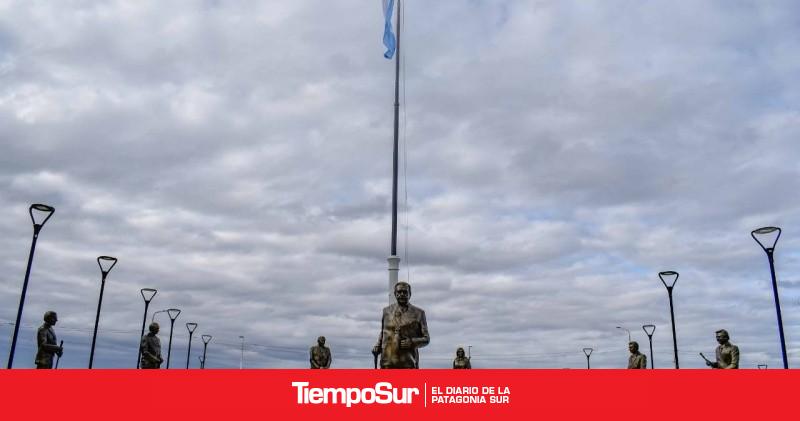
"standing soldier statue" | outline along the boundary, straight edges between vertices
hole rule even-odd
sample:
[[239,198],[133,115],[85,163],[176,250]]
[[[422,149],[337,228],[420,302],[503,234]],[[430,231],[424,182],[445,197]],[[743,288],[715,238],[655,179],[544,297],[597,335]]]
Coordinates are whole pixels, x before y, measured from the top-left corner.
[[647,356],[639,352],[639,347],[638,342],[632,340],[629,344],[629,350],[631,354],[629,357],[628,365],[627,369],[647,369]]
[[470,358],[466,357],[464,349],[461,347],[457,348],[456,357],[453,362],[453,369],[471,369],[471,365]]
[[38,350],[36,356],[35,363],[37,369],[53,369],[53,356],[57,354],[60,358],[63,353],[63,348],[57,345],[57,338],[53,328],[56,324],[58,320],[56,312],[52,311],[46,311],[43,317],[44,321],[43,325],[38,328],[37,335],[37,340]]
[[380,368],[385,369],[399,368],[408,369],[414,369],[419,368],[419,354],[418,349],[427,345],[430,339],[424,310],[410,304],[411,286],[405,282],[398,282],[393,289],[396,303],[386,307],[382,310],[381,331],[378,340],[372,351],[376,358],[380,355]]
[[325,346],[326,339],[323,335],[317,338],[317,345],[310,348],[310,369],[329,369],[332,361],[331,350]]
[[161,356],[161,346],[159,337],[155,335],[159,332],[160,327],[158,323],[154,322],[149,325],[149,332],[142,337],[140,346],[141,354],[141,362],[140,367],[143,369],[159,369],[163,359]]
[[707,359],[701,354],[706,361],[707,365],[715,369],[739,369],[739,350],[738,346],[734,345],[729,342],[729,335],[727,331],[723,329],[720,330],[716,331],[716,339],[719,345],[716,349],[716,362],[712,362]]

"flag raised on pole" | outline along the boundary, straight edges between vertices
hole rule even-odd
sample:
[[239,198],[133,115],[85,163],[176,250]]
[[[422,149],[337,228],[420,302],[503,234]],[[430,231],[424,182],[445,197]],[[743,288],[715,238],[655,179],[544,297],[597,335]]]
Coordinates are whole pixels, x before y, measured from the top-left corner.
[[387,49],[383,56],[388,59],[393,58],[396,48],[396,39],[392,29],[391,20],[394,7],[394,0],[382,0],[385,23],[383,42]]

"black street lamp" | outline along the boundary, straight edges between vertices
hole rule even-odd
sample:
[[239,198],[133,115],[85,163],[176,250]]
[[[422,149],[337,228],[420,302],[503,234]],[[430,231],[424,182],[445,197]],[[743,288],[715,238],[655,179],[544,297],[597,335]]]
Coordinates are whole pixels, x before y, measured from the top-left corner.
[[118,261],[115,257],[105,256],[101,256],[96,258],[102,274],[100,294],[98,301],[96,317],[89,361],[89,369],[93,368],[93,360],[95,349],[98,328],[103,296],[105,282],[108,274]]
[[196,323],[186,323],[187,330],[189,331],[189,343],[187,353],[186,365],[186,369],[190,368],[189,367],[190,356],[191,354],[192,336],[195,329],[197,328],[198,324]]
[[[678,272],[672,271],[664,271],[657,274],[667,289],[669,298],[671,320],[673,341],[675,367],[677,370],[679,367],[678,352],[676,334],[673,300],[673,288],[679,277]],[[671,283],[666,282],[669,278],[672,278]]]
[[174,323],[177,318],[182,311],[179,309],[172,308],[167,310],[171,323],[169,340],[168,347],[168,353],[167,364],[166,368],[169,369],[170,365],[171,349],[171,345],[173,334]]
[[643,325],[642,327],[645,332],[647,335],[649,340],[650,350],[650,355],[651,369],[654,369],[653,347],[652,342],[652,337],[656,327],[655,325],[650,324],[648,325]]
[[[784,369],[788,369],[788,361],[781,312],[779,296],[775,272],[774,261],[774,249],[781,234],[781,229],[778,227],[762,227],[751,232],[751,237],[760,245],[767,255],[770,267],[774,299],[776,310],[783,363]],[[755,236],[757,234],[767,241],[766,235],[777,233],[774,238],[770,246],[767,246]]]
[[583,348],[583,351],[586,356],[587,360],[587,369],[590,369],[590,356],[593,351],[593,348]]
[[[42,204],[34,204],[29,207],[29,212],[33,225],[33,235],[28,262],[19,304],[18,311],[14,328],[7,366],[8,370],[12,368],[15,351],[22,314],[28,285],[36,244],[41,229],[54,212],[54,208],[50,206]],[[38,212],[34,216],[34,210]]]
[[148,288],[144,288],[140,290],[140,291],[145,303],[145,308],[143,318],[142,328],[141,333],[139,337],[139,350],[137,354],[137,358],[136,369],[140,368],[141,348],[141,341],[144,334],[145,327],[146,323],[146,318],[150,302],[154,297],[157,293],[157,289]]
[[206,357],[207,347],[208,344],[212,338],[212,337],[213,336],[205,334],[201,336],[204,346],[203,355],[201,362],[201,369],[205,368]]

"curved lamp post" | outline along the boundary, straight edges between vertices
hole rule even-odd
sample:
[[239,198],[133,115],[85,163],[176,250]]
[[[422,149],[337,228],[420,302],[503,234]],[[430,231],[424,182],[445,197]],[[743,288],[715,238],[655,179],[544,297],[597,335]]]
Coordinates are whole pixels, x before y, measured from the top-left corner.
[[[774,299],[776,310],[784,369],[788,369],[788,363],[781,311],[774,264],[774,249],[781,234],[781,229],[778,227],[762,227],[751,232],[751,237],[760,245],[767,255],[770,267]],[[768,237],[774,234],[774,238],[771,242],[771,245],[764,245],[769,244]],[[766,242],[762,242],[757,236],[758,235]]]
[[593,348],[583,348],[583,351],[586,356],[587,362],[587,369],[590,369],[590,356],[593,351]]
[[166,309],[162,309],[164,310],[159,310],[153,313],[151,317],[151,323],[154,323],[155,321],[156,316],[161,313],[165,313],[169,310]]
[[96,317],[89,361],[89,369],[93,368],[93,360],[96,342],[100,314],[102,303],[105,282],[108,274],[118,261],[115,257],[107,256],[101,256],[96,259],[100,268],[102,276],[100,293],[98,301]]
[[650,324],[648,325],[643,325],[642,328],[648,336],[650,348],[650,355],[651,369],[654,369],[653,349],[652,342],[652,337],[656,327],[655,325]]
[[[673,300],[673,288],[679,277],[678,272],[672,271],[664,271],[657,274],[667,289],[669,298],[672,330],[674,352],[675,368],[678,369],[679,367],[678,352],[676,334]],[[667,283],[670,281],[671,279],[671,283]]]
[[625,328],[620,326],[616,326],[617,329],[620,329],[625,331],[626,333],[627,331],[628,339],[628,345],[631,341],[631,334],[630,330],[629,330]]
[[189,343],[187,353],[186,365],[186,369],[190,368],[189,367],[190,356],[191,354],[192,336],[195,329],[197,328],[198,324],[196,323],[186,323],[187,330],[189,331]]
[[139,350],[137,355],[137,359],[136,368],[140,368],[141,348],[141,340],[144,335],[147,314],[149,305],[151,301],[157,293],[157,289],[147,288],[142,288],[140,292],[145,303],[145,307],[142,326],[141,333],[139,337]]
[[[15,351],[18,335],[30,274],[37,240],[41,229],[54,212],[54,208],[50,206],[42,204],[32,204],[29,208],[29,212],[33,225],[33,236],[22,290],[12,339],[7,366],[8,370],[12,368]],[[34,210],[37,211],[34,215]]]
[[212,338],[212,337],[213,336],[205,334],[201,336],[204,346],[203,355],[201,362],[201,369],[205,368],[206,357],[207,347],[208,344]]
[[173,334],[174,323],[177,318],[181,312],[181,309],[172,308],[165,311],[167,312],[171,322],[169,342],[168,345],[168,349],[167,364],[166,368],[169,369],[170,365],[171,349],[171,345]]

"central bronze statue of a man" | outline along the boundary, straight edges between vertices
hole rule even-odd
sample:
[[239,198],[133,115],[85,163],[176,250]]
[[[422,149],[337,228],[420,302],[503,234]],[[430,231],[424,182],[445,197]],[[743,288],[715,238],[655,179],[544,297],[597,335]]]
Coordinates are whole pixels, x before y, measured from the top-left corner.
[[382,310],[381,332],[372,352],[376,357],[380,353],[380,368],[385,369],[414,369],[419,368],[419,354],[418,349],[427,345],[430,340],[425,313],[422,309],[410,304],[411,286],[405,282],[398,282],[393,289],[396,303],[386,307]]

